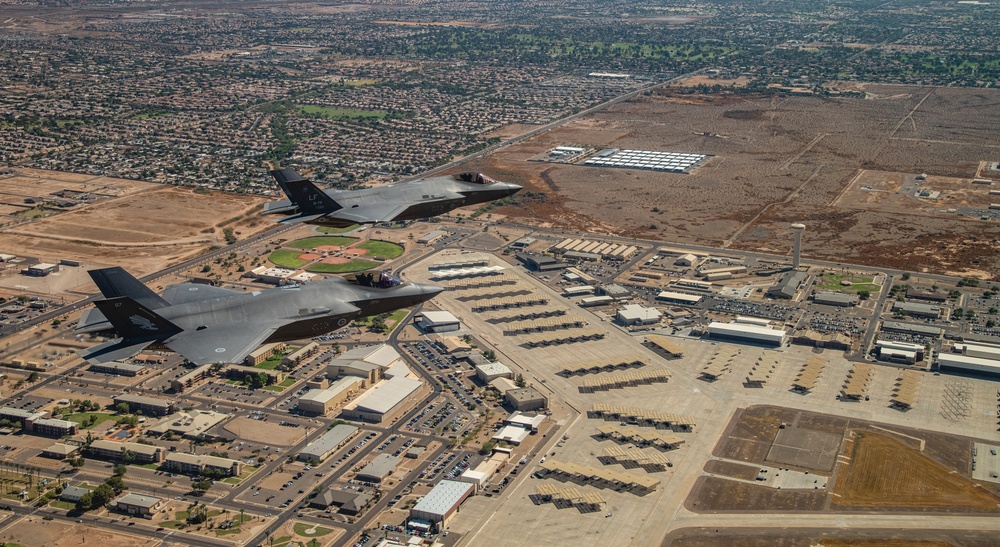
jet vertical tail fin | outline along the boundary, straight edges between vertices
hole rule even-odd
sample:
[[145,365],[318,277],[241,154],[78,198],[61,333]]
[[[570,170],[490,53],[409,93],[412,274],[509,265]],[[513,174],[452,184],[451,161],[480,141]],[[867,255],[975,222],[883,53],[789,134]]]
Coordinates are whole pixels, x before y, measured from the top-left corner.
[[124,296],[95,302],[96,306],[107,319],[122,338],[126,340],[162,340],[174,334],[179,333],[182,329],[131,298]]
[[339,204],[323,191],[310,181],[292,169],[278,169],[269,172],[293,204],[297,206],[302,214],[309,215],[329,213],[342,208]]
[[170,305],[166,301],[121,267],[110,267],[101,269],[89,270],[89,274],[105,298],[110,299],[121,297],[128,297],[145,306],[152,309],[157,309]]

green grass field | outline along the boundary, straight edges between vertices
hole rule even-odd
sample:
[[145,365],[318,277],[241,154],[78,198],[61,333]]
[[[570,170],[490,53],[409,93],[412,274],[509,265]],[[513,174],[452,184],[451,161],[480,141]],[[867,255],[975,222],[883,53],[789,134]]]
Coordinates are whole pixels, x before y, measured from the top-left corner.
[[266,370],[273,370],[277,368],[281,363],[285,356],[285,354],[281,354],[273,355],[261,363],[252,367],[254,368]]
[[314,228],[317,232],[330,235],[337,235],[349,232],[354,230],[359,227],[358,223],[350,226],[341,228],[325,226],[321,226]]
[[397,257],[403,254],[404,248],[398,244],[377,240],[369,240],[357,246],[357,247],[368,251],[367,257],[375,259],[389,260]]
[[[860,290],[867,290],[872,293],[877,293],[881,287],[872,283],[874,278],[869,276],[860,276],[845,274],[825,273],[817,279],[817,289],[827,291],[835,291],[856,292]],[[850,281],[852,285],[844,285],[841,281]]]
[[280,392],[294,384],[298,379],[293,377],[289,377],[284,380],[278,384],[274,385],[266,386],[263,389],[276,392]]
[[76,503],[57,499],[50,501],[49,505],[52,507],[69,511],[70,510],[74,510],[76,507]]
[[271,253],[268,258],[271,262],[278,266],[292,269],[296,269],[307,263],[309,261],[298,258],[301,253],[294,251],[277,250]]
[[300,239],[286,244],[285,246],[294,248],[307,250],[322,246],[348,246],[356,242],[357,238],[337,236],[318,236]]
[[91,417],[89,416],[96,416],[97,418],[96,422],[92,425],[84,429],[88,429],[109,420],[114,420],[115,416],[111,414],[103,413],[85,412],[87,413],[78,413],[62,416],[59,418],[79,423],[83,429],[83,422]]
[[395,310],[386,321],[386,324],[389,325],[392,330],[395,330],[399,326],[401,321],[406,317],[410,310],[408,309]]
[[355,259],[346,263],[336,264],[315,263],[306,270],[313,273],[342,273],[362,271],[377,267],[378,263],[366,260]]
[[329,119],[352,119],[373,118],[384,119],[388,113],[383,111],[352,109],[306,105],[299,105],[299,109],[302,114],[309,116],[316,116]]

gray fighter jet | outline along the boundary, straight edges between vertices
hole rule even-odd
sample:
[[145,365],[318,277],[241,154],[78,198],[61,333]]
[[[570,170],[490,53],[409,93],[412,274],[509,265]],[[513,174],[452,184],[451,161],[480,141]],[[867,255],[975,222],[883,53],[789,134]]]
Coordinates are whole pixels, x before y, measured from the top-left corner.
[[186,283],[170,286],[159,296],[119,266],[89,271],[105,299],[94,302],[97,308],[88,310],[79,322],[75,332],[89,333],[100,332],[116,333],[119,338],[90,348],[82,354],[91,364],[129,358],[153,344],[177,352],[194,364],[239,363],[260,344],[303,339],[322,335],[345,326],[353,319],[388,312],[422,303],[440,293],[443,288],[404,282],[386,273],[357,274],[356,285],[341,277],[326,278],[303,285],[294,285],[249,292],[242,292],[201,284]]
[[467,173],[403,182],[381,187],[357,190],[322,190],[290,168],[269,171],[289,199],[265,204],[264,213],[288,215],[279,223],[304,223],[336,227],[426,218],[446,213],[460,206],[486,202],[510,196],[523,189],[519,185],[496,181],[480,173]]

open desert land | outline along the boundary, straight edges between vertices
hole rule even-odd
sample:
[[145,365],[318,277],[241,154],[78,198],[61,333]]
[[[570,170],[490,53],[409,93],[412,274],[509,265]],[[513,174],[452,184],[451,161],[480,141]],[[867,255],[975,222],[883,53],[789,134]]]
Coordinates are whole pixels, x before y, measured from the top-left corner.
[[[506,148],[473,163],[474,167],[548,195],[547,201],[529,200],[521,206],[497,209],[522,222],[670,241],[787,254],[792,246],[788,226],[798,221],[807,225],[802,253],[813,258],[915,270],[994,275],[1000,271],[1000,259],[992,248],[1000,230],[996,223],[948,210],[991,203],[988,185],[971,185],[983,161],[1000,161],[1000,151],[991,122],[1000,90],[868,85],[869,98],[697,96],[666,90],[618,104]],[[715,156],[690,174],[526,161],[559,145],[696,153]],[[923,173],[929,176],[918,188],[942,191],[937,200],[903,196],[902,183]],[[862,189],[871,172],[884,172],[885,188]],[[868,202],[868,194],[885,194]]]
[[[526,347],[522,336],[504,336],[498,317],[543,309],[539,307],[491,312],[472,311],[486,297],[459,290],[443,292],[436,302],[453,313],[508,365],[551,400],[557,428],[534,453],[524,473],[535,474],[540,458],[654,478],[659,488],[646,494],[617,490],[596,482],[532,477],[521,480],[498,499],[475,496],[466,502],[448,530],[465,536],[469,544],[500,536],[513,526],[523,531],[526,545],[560,545],[657,544],[673,529],[711,527],[835,528],[844,525],[892,531],[927,528],[926,511],[935,512],[934,526],[958,531],[1000,526],[992,517],[1000,503],[995,484],[970,480],[973,441],[1000,446],[995,413],[997,394],[994,382],[963,377],[922,375],[919,396],[910,410],[904,413],[891,407],[900,370],[890,367],[874,367],[867,399],[851,402],[837,398],[853,366],[840,352],[793,346],[776,349],[671,337],[685,351],[682,358],[667,360],[642,345],[645,333],[631,334],[613,325],[603,312],[581,308],[519,268],[509,267],[505,272],[518,274],[518,284],[495,288],[497,293],[543,296],[550,300],[543,308],[583,317],[588,327],[604,332],[604,339],[535,348]],[[597,427],[619,426],[619,419],[603,420],[591,412],[598,403],[677,415],[694,421],[693,431],[641,428],[646,431],[677,434],[683,441],[676,449],[662,450],[599,438]],[[585,382],[618,373],[561,376],[564,369],[639,359],[645,365],[627,372],[668,370],[669,382],[591,392],[581,389]],[[601,511],[587,513],[531,500],[536,487],[543,484],[598,493],[608,502]],[[599,460],[611,447],[634,448],[670,459],[672,466],[656,472]],[[816,356],[825,362],[815,389],[803,396],[790,389],[803,365]],[[898,502],[890,513],[876,511],[865,505],[866,496],[877,490],[896,501],[920,491],[919,501]],[[408,268],[408,277],[421,282],[431,281],[430,265],[456,253],[445,250]],[[699,379],[700,370],[718,354],[727,359],[729,371],[713,383]],[[713,489],[704,485],[705,481],[721,483],[723,492],[741,492],[738,506],[710,506]],[[777,363],[761,387],[749,386],[745,379],[754,366],[771,361]],[[729,425],[745,416],[760,416],[749,428],[735,430]],[[870,480],[893,462],[900,463],[886,481]],[[909,481],[901,472],[905,464],[919,465],[920,475]],[[876,441],[857,452],[853,443],[862,436]],[[767,480],[755,480],[761,468],[769,469]],[[969,501],[955,500],[956,491],[970,494]],[[950,488],[927,487],[947,478]],[[955,408],[956,396],[969,404]],[[850,504],[833,506],[833,498]],[[571,333],[573,328],[544,334]],[[894,458],[883,458],[887,446]]]
[[136,545],[157,545],[162,543],[158,540],[152,540],[148,537],[116,532],[84,524],[68,524],[52,520],[47,521],[37,517],[26,517],[5,528],[0,540],[8,544],[21,545],[26,547],[33,546],[61,547],[76,546],[129,547]]
[[[57,262],[61,259],[77,260],[88,266],[124,265],[135,274],[142,275],[197,255],[214,245],[225,245],[224,230],[231,227],[240,239],[274,226],[266,219],[260,218],[259,209],[265,198],[217,192],[207,194],[184,188],[110,179],[97,182],[89,180],[77,183],[107,189],[117,189],[122,195],[79,205],[69,211],[0,229],[0,249],[5,253],[36,258],[42,261]],[[69,178],[81,176],[58,172],[35,171],[46,189],[77,189],[67,182]],[[36,186],[25,190],[23,176],[0,182],[0,188],[7,192],[38,193]]]

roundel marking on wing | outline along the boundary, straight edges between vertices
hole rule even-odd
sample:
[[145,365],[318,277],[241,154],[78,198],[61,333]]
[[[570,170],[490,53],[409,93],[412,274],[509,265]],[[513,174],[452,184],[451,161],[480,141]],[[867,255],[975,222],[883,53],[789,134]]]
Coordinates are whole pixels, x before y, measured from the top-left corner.
[[189,287],[188,290],[191,291],[196,291],[200,288],[196,287]]
[[223,348],[219,347],[221,348],[216,348],[215,351],[217,353],[224,353],[226,350],[226,348]]

